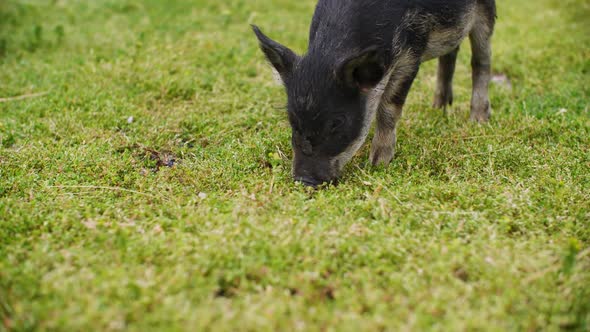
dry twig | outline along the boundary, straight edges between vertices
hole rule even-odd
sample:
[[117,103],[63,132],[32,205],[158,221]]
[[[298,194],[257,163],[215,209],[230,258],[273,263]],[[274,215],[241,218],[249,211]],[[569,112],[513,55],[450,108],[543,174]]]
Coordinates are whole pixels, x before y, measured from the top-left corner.
[[26,94],[23,95],[11,97],[0,98],[0,102],[7,102],[21,100],[33,98],[43,96],[48,94],[48,92],[42,92],[38,93]]

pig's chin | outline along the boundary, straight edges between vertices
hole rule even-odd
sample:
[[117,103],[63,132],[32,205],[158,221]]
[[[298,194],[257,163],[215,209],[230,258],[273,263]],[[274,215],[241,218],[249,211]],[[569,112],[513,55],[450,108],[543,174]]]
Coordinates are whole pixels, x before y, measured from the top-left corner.
[[366,135],[361,134],[357,140],[351,143],[349,147],[344,151],[335,157],[331,159],[330,164],[331,170],[335,177],[339,177],[343,170],[345,166],[353,157],[360,148],[364,142]]

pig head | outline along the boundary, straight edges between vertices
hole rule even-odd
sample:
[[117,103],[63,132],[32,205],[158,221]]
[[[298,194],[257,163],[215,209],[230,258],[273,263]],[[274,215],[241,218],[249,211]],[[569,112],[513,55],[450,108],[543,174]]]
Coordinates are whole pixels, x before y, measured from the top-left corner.
[[272,40],[262,33],[258,27],[252,26],[262,50],[268,60],[280,76],[287,94],[287,107],[288,117],[292,130],[292,139],[293,157],[292,172],[295,180],[309,186],[315,187],[323,183],[330,183],[338,178],[344,166],[362,145],[370,128],[379,99],[374,89],[383,79],[386,74],[387,63],[376,47],[372,47],[342,54],[336,58],[323,56],[314,52],[299,56],[288,48]]

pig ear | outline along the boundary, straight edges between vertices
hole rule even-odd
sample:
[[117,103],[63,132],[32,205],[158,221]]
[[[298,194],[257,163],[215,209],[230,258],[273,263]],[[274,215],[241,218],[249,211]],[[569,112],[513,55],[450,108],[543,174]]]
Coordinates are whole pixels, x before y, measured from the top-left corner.
[[347,58],[337,67],[336,74],[342,83],[343,82],[348,88],[357,89],[362,93],[367,93],[379,83],[385,74],[385,65],[383,60],[377,51],[377,47],[370,47],[359,53]]
[[253,25],[251,26],[258,39],[260,47],[268,60],[280,75],[282,80],[291,73],[295,65],[298,60],[298,56],[288,48],[276,42],[265,35],[261,31],[257,26]]

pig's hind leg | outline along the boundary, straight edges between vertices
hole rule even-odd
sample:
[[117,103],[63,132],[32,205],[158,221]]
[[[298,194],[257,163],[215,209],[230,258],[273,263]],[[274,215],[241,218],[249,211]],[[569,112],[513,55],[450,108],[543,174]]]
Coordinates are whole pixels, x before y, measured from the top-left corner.
[[435,95],[433,105],[433,107],[445,110],[448,105],[452,105],[453,101],[453,91],[452,82],[459,48],[458,47],[444,56],[439,57],[438,63],[437,82]]
[[479,122],[487,122],[491,114],[491,108],[488,93],[489,83],[491,76],[491,39],[493,31],[495,17],[495,13],[489,12],[482,8],[480,8],[477,20],[469,36],[472,50],[472,58],[471,62],[472,68],[472,78],[473,86],[471,104],[471,120]]

